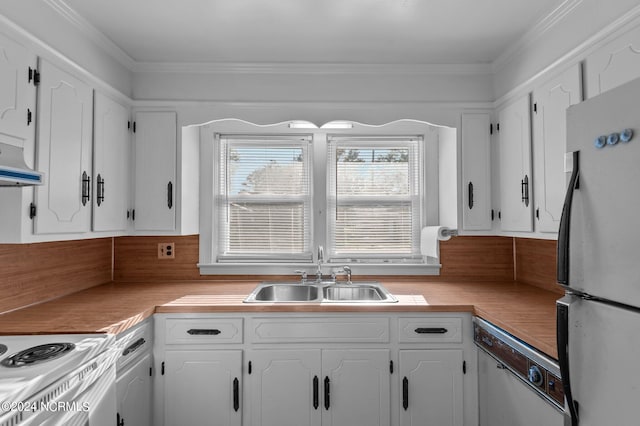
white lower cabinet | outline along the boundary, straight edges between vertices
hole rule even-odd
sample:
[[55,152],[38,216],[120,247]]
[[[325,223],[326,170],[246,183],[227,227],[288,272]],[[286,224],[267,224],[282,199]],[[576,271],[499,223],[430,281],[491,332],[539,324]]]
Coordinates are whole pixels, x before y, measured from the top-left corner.
[[151,399],[152,379],[150,372],[152,361],[152,356],[150,352],[139,360],[123,374],[118,373],[118,377],[116,383],[117,407],[117,426],[151,426]]
[[238,350],[172,350],[165,353],[164,370],[165,379],[164,400],[164,412],[165,426],[200,426],[204,425],[221,426],[241,426],[241,410],[240,406],[242,351]]
[[463,409],[463,353],[462,349],[444,350],[437,350],[401,350],[399,355],[402,404],[400,411],[400,426],[464,426]]

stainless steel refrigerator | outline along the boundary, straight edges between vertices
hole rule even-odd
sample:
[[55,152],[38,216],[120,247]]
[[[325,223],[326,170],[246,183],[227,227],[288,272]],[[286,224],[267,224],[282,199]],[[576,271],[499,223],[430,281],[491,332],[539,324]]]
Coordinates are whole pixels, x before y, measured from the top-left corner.
[[613,426],[640,425],[640,79],[568,108],[567,115],[567,171],[571,171],[558,238],[558,282],[566,288],[566,296],[557,302],[558,352],[567,409],[565,424],[585,426]]

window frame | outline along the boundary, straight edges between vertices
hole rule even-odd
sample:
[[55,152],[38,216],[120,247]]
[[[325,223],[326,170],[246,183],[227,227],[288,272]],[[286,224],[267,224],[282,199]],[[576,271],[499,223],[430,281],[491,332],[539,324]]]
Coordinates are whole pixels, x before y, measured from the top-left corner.
[[[421,182],[424,187],[423,202],[420,227],[439,224],[439,202],[439,147],[440,127],[416,120],[402,120],[379,126],[372,126],[353,123],[353,128],[336,130],[317,128],[311,124],[306,128],[292,128],[291,121],[269,125],[258,125],[235,119],[215,120],[200,127],[200,260],[198,264],[201,275],[291,275],[301,270],[313,274],[316,269],[316,250],[319,245],[324,246],[327,254],[329,194],[327,190],[329,182],[327,158],[329,136],[367,136],[422,137],[422,162],[425,166]],[[273,261],[258,259],[254,262],[217,262],[218,238],[215,222],[215,178],[218,173],[217,161],[220,147],[213,137],[217,134],[234,134],[255,135],[311,135],[310,147],[312,191],[311,244],[313,255],[311,260],[303,261],[292,259]],[[441,267],[438,261],[423,256],[422,262],[390,261],[386,259],[370,259],[366,262],[347,262],[343,259],[326,259],[323,270],[325,274],[338,270],[345,264],[351,266],[353,273],[361,275],[438,275]]]

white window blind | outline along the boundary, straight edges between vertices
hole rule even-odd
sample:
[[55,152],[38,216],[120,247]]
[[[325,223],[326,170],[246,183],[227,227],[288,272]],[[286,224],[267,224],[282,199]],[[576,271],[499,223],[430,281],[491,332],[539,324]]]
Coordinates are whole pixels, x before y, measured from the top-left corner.
[[310,137],[284,137],[251,135],[250,137],[236,136],[220,136],[219,172],[217,188],[218,252],[218,261],[248,262],[304,260],[310,260],[312,255],[311,245],[311,208]]
[[342,259],[367,261],[420,260],[419,240],[420,236],[423,198],[421,161],[422,157],[421,138],[395,137],[373,137],[351,138],[330,137],[328,149],[329,198],[328,203],[328,245],[332,260]]

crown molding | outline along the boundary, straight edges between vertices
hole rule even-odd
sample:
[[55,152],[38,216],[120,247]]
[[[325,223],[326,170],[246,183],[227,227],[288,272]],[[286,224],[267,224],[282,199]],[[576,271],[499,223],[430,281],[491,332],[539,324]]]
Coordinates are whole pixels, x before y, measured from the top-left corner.
[[565,0],[563,3],[546,16],[539,21],[519,39],[508,47],[500,56],[493,61],[492,66],[492,70],[495,74],[502,69],[512,58],[533,44],[543,35],[557,25],[563,18],[569,14],[584,1],[582,0]]
[[381,64],[341,63],[224,63],[208,62],[204,63],[184,62],[179,63],[171,62],[136,62],[133,67],[132,72],[159,73],[217,74],[295,74],[312,75],[343,74],[406,75],[432,75],[436,74],[461,75],[475,75],[492,74],[492,64]]
[[102,49],[130,71],[134,68],[136,61],[100,31],[80,15],[63,0],[44,0],[42,1],[70,23]]

